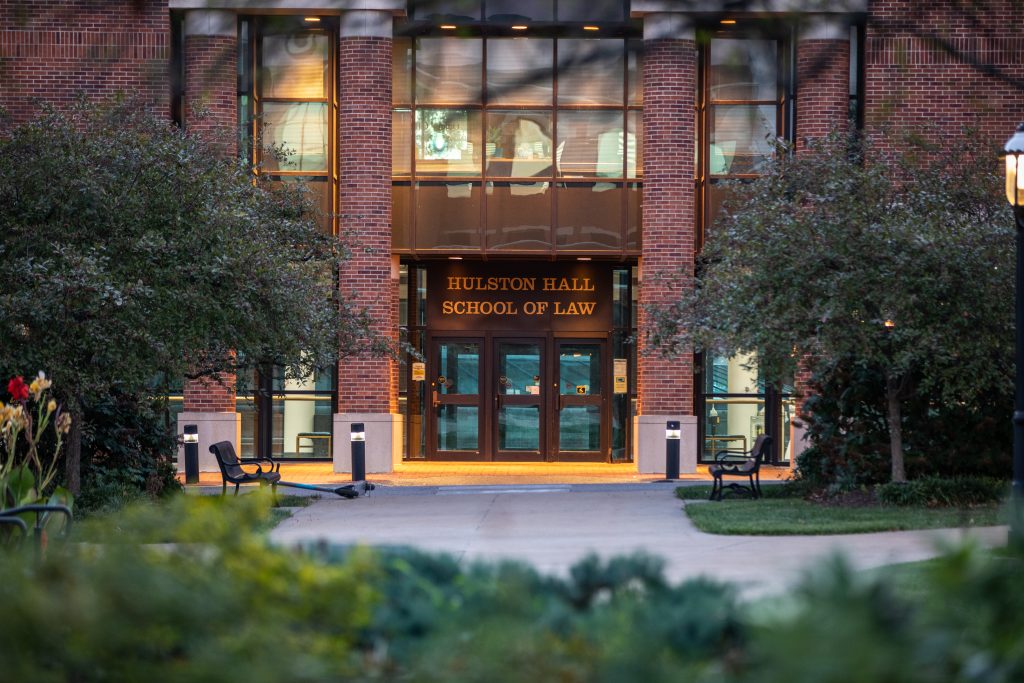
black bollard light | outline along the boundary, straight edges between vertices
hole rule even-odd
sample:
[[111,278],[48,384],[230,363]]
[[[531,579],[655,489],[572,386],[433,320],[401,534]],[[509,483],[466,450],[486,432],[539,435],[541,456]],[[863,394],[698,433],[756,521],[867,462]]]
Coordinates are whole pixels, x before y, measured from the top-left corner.
[[196,484],[199,480],[198,451],[198,443],[199,441],[197,425],[185,425],[183,434],[184,452],[185,480],[186,484]]
[[351,443],[352,481],[365,481],[365,431],[363,423],[353,423],[351,426]]
[[673,481],[677,480],[679,476],[680,444],[681,433],[679,421],[667,421],[666,426],[666,462],[665,473],[666,481]]

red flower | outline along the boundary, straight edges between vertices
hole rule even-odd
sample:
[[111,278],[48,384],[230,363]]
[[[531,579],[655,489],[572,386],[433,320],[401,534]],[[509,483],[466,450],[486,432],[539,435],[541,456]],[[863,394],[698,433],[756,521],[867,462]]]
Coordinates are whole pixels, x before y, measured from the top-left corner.
[[23,401],[28,399],[29,395],[29,387],[25,383],[22,376],[16,376],[9,381],[7,389],[12,398],[13,401]]

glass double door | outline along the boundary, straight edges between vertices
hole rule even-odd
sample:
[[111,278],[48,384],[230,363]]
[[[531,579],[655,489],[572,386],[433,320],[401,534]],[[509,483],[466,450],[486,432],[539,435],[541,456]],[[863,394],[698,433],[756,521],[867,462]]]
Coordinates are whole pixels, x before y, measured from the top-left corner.
[[608,370],[604,339],[566,339],[545,337],[434,339],[431,344],[427,376],[432,399],[431,419],[428,428],[428,458],[440,460],[495,460],[604,461],[609,457],[606,389]]

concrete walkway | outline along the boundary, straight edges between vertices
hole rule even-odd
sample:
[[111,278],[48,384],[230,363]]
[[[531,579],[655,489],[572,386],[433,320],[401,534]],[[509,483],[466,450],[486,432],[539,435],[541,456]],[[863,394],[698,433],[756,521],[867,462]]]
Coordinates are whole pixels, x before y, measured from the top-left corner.
[[[938,544],[971,538],[988,547],[1006,542],[1006,527],[825,536],[721,536],[702,533],[692,525],[673,492],[676,484],[579,485],[412,487],[384,489],[357,500],[324,499],[298,511],[270,534],[273,541],[286,544],[323,539],[338,544],[409,545],[425,550],[447,552],[463,560],[514,559],[530,563],[542,572],[564,574],[574,563],[592,551],[605,558],[642,550],[665,558],[667,575],[673,582],[702,575],[742,584],[748,596],[780,591],[800,577],[803,572],[834,552],[842,552],[860,569],[925,559],[938,554]],[[685,503],[692,505],[710,504],[702,501]]]

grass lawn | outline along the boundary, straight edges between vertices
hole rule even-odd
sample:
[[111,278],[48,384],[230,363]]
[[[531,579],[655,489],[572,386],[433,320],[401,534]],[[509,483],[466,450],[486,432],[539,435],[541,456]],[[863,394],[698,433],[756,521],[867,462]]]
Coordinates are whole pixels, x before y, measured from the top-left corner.
[[[981,506],[964,509],[948,508],[897,507],[876,505],[861,507],[829,507],[797,498],[770,498],[766,495],[765,499],[757,500],[727,499],[722,502],[690,503],[685,506],[686,511],[699,530],[709,533],[728,535],[807,535],[836,534],[972,526],[989,526],[1005,523],[1006,519],[1001,505]],[[688,499],[700,498],[695,493],[687,491]]]

